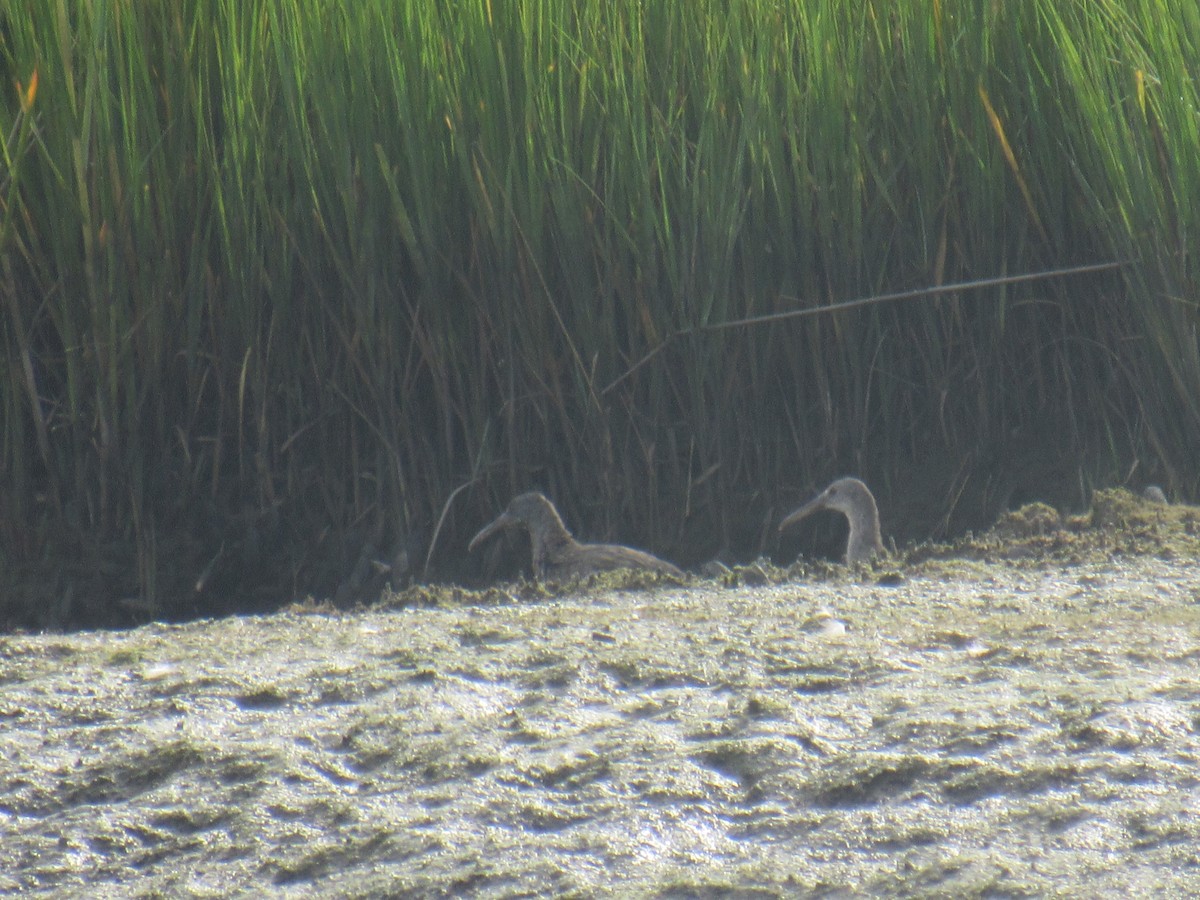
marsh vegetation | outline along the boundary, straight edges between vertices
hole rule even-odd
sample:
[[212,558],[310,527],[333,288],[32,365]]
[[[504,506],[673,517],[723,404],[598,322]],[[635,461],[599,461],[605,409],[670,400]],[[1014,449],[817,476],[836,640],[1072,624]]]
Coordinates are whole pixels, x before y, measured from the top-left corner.
[[[1092,487],[1154,479],[1177,497],[1196,497],[1200,423],[1196,301],[1200,16],[1148,0],[1114,3],[779,3],[762,0],[516,2],[151,0],[133,4],[0,3],[0,341],[0,565],[5,581],[0,620],[9,625],[124,624],[268,607],[310,593],[347,602],[411,580],[516,575],[494,554],[468,566],[465,540],[521,490],[544,489],[583,536],[640,545],[686,566],[720,555],[734,562],[758,557],[778,516],[835,474],[862,475],[882,499],[886,532],[902,541],[959,534],[1030,498],[1085,508]],[[827,314],[730,327],[739,320],[933,285],[943,292]],[[956,291],[946,285],[1082,266],[1099,269]]]

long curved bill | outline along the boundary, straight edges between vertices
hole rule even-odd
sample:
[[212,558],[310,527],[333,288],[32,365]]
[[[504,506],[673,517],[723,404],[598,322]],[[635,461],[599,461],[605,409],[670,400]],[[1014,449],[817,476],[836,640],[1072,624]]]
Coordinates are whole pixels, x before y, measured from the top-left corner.
[[781,531],[789,526],[798,522],[814,512],[825,508],[825,503],[827,491],[823,492],[799,508],[795,510],[782,520],[778,528]]
[[517,524],[517,520],[505,512],[481,530],[473,537],[468,546],[468,551],[473,552],[478,544],[482,542],[498,531],[511,526]]

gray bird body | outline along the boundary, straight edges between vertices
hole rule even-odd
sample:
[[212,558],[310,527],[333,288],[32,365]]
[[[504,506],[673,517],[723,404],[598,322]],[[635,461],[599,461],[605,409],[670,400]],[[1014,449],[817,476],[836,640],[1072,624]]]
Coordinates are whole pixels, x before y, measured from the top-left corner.
[[820,509],[830,509],[842,512],[849,520],[849,534],[845,559],[848,564],[865,561],[884,553],[877,505],[871,492],[861,480],[849,476],[835,481],[813,499],[787,516],[780,524],[778,529],[782,530]]
[[643,570],[682,577],[683,573],[674,565],[643,551],[621,545],[580,543],[571,535],[553,504],[542,493],[530,492],[515,497],[501,515],[475,535],[468,547],[471,552],[482,542],[501,529],[517,526],[525,528],[530,535],[534,575],[539,579],[566,580],[604,571],[623,569]]

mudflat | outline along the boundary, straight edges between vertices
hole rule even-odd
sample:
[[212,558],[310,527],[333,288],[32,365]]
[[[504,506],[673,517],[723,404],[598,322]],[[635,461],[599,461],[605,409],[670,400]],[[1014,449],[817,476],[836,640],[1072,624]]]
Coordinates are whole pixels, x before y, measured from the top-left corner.
[[1200,889],[1200,691],[1200,579],[1195,508],[1152,509],[1131,501],[1074,523],[1027,514],[987,537],[857,568],[797,569],[762,579],[578,583],[566,588],[411,591],[354,613],[303,605],[275,615],[63,635],[0,637],[0,889],[35,896],[481,896],[626,894],[646,896],[945,895],[1180,896]]

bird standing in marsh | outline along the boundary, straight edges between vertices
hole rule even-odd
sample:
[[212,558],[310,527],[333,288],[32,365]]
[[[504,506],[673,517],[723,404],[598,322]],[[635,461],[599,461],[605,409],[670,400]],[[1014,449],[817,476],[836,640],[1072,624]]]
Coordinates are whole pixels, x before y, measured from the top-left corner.
[[830,509],[842,512],[850,522],[845,561],[851,564],[867,560],[884,553],[877,504],[870,490],[860,479],[845,476],[835,481],[813,499],[784,518],[779,527],[780,531],[821,509]]
[[566,527],[554,505],[540,492],[529,492],[515,497],[501,515],[475,535],[469,545],[469,552],[496,532],[509,527],[524,527],[530,535],[534,575],[540,579],[563,580],[580,577],[597,572],[624,569],[642,570],[682,577],[683,573],[674,565],[643,551],[621,545],[584,543],[577,541]]

